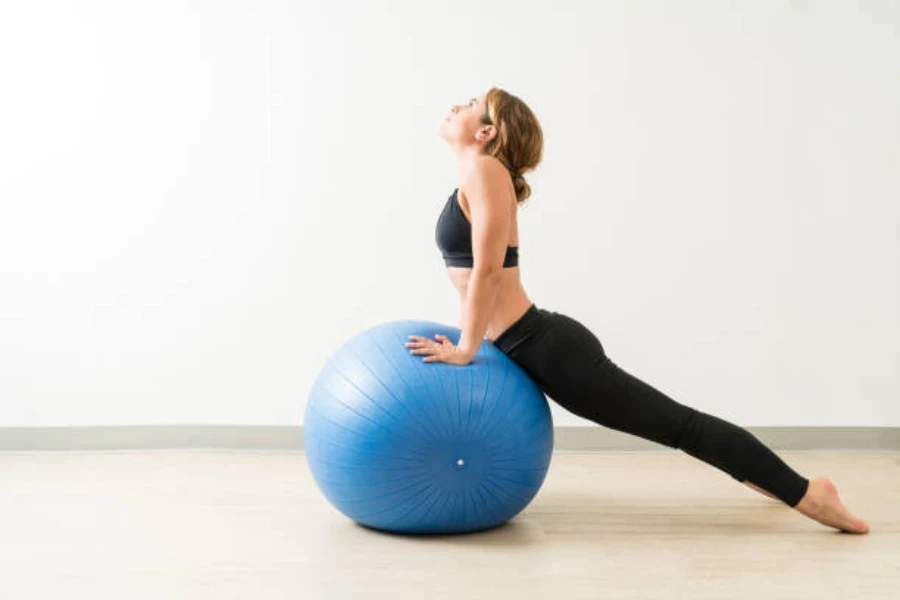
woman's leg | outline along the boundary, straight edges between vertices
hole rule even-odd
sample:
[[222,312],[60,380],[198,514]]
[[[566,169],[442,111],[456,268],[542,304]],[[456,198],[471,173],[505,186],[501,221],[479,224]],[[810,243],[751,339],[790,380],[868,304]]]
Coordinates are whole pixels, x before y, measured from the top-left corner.
[[748,481],[745,480],[743,483],[748,487],[760,493],[776,500],[780,500],[775,495],[763,489],[756,486]]
[[533,306],[526,314],[495,341],[498,347],[520,365],[549,397],[573,413],[608,427],[643,437],[670,447],[677,448],[720,469],[750,487],[785,503],[819,522],[848,532],[867,533],[870,529],[867,523],[851,514],[841,501],[834,485],[828,477],[818,477],[810,481],[798,474],[759,440],[743,428],[675,401],[663,393],[619,368],[606,356],[601,343],[587,328],[570,317]]
[[572,413],[607,427],[642,437],[672,448],[676,448],[727,473],[740,482],[749,482],[791,506],[796,506],[807,491],[809,481],[795,471],[751,433],[732,423],[682,404],[615,365],[606,355],[600,341],[585,327],[570,317],[550,311],[542,311],[544,317],[537,335],[513,348],[509,355],[527,371],[549,397]]

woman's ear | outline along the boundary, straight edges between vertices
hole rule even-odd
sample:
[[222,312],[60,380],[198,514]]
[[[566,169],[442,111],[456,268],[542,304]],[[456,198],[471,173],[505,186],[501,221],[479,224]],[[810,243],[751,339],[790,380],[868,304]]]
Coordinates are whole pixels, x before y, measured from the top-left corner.
[[476,139],[480,142],[487,143],[494,139],[497,135],[497,129],[495,125],[484,125],[476,134]]

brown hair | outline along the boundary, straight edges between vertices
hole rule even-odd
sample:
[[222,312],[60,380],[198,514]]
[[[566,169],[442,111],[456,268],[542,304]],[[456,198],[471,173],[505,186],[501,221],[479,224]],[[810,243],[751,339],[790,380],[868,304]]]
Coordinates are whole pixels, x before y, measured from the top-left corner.
[[493,86],[486,94],[487,113],[482,117],[482,124],[494,124],[498,131],[497,136],[485,145],[485,153],[498,159],[510,172],[513,182],[518,204],[524,202],[531,194],[531,189],[522,174],[535,169],[542,159],[543,145],[543,133],[537,118],[524,101],[504,90]]

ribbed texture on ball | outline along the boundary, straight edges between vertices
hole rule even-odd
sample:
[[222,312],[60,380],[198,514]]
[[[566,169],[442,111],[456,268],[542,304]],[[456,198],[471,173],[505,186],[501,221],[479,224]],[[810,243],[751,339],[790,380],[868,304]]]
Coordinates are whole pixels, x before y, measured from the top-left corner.
[[462,366],[424,362],[405,347],[409,334],[432,338],[439,333],[457,341],[459,329],[427,321],[396,321],[373,327],[352,338],[330,357],[311,388],[304,421],[304,449],[313,477],[328,500],[347,517],[369,527],[403,533],[456,533],[482,530],[502,524],[521,512],[537,493],[546,476],[552,455],[553,437],[552,422],[546,398],[524,371],[492,344],[484,340],[472,364]]

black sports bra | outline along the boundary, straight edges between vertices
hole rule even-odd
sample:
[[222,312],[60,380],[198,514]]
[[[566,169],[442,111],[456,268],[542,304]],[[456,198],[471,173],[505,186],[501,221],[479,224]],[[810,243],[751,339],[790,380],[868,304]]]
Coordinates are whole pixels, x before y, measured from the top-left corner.
[[[435,234],[435,239],[438,247],[441,251],[446,266],[473,268],[473,262],[471,232],[471,225],[458,203],[458,187],[449,198],[438,219]],[[518,266],[518,246],[507,246],[503,268]]]

